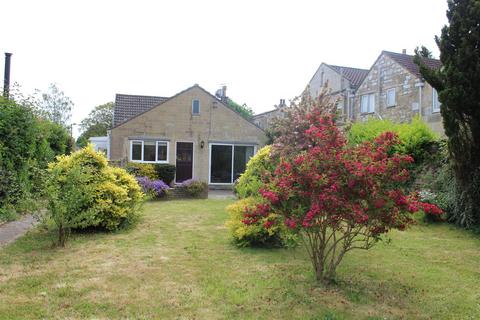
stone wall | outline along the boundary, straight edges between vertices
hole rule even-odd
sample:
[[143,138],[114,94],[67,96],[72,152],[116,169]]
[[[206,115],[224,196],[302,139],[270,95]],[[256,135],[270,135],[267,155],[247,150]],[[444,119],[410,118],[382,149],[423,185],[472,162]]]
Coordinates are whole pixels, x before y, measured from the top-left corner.
[[[433,91],[432,86],[418,78],[383,53],[372,67],[368,75],[362,84],[357,90],[354,101],[354,120],[361,121],[371,116],[385,119],[389,119],[396,122],[410,122],[415,115],[420,115],[425,122],[437,133],[443,134],[443,130],[440,113],[433,113],[432,101]],[[361,113],[361,97],[366,94],[375,94],[375,109],[374,113]],[[387,106],[387,90],[395,88],[395,106]]]

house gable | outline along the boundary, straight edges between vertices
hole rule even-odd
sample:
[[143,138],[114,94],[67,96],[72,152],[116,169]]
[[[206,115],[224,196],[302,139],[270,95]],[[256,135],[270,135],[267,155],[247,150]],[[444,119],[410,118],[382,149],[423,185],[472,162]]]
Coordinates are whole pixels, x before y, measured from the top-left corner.
[[[175,159],[175,141],[194,142],[197,147],[202,143],[206,146],[210,141],[239,142],[262,146],[268,139],[264,131],[254,124],[245,119],[238,113],[227,106],[215,97],[199,86],[195,85],[166,100],[154,107],[118,125],[111,130],[111,159],[118,160],[128,158],[129,152],[129,141],[145,139],[170,141],[170,159]],[[192,105],[194,100],[198,100],[199,114],[192,113]],[[197,161],[204,161],[204,157]],[[202,150],[197,150],[200,155]]]

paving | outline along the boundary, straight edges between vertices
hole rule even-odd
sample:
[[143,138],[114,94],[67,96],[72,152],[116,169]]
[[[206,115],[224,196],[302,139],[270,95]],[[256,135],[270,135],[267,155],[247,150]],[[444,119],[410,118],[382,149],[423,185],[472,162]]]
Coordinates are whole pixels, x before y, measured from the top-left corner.
[[236,199],[236,198],[232,190],[211,190],[213,189],[209,190],[208,197],[210,199]]
[[12,242],[23,235],[29,230],[33,228],[38,222],[32,215],[25,215],[20,219],[16,221],[8,222],[0,226],[0,246],[2,246]]

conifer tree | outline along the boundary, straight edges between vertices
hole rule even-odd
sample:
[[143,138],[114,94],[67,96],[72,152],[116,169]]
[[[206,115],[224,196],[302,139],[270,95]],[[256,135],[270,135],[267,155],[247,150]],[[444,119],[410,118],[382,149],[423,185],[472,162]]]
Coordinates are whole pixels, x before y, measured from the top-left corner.
[[433,86],[438,92],[445,133],[448,138],[448,144],[451,161],[455,173],[456,187],[455,202],[451,219],[460,225],[467,227],[472,227],[480,224],[480,0],[448,0],[448,7],[447,16],[449,24],[443,27],[440,37],[435,38],[440,51],[441,69],[437,70],[428,69],[422,62],[421,54],[417,54],[416,61],[425,80]]

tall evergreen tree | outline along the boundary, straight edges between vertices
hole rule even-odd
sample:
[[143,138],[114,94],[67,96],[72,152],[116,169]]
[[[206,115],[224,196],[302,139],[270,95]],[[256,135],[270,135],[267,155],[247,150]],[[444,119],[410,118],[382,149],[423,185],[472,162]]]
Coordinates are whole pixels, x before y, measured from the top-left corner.
[[448,0],[448,6],[447,17],[449,21],[449,25],[443,27],[440,37],[435,38],[440,51],[440,59],[443,65],[440,70],[430,70],[422,62],[421,54],[417,54],[416,61],[424,78],[438,91],[445,133],[448,138],[449,153],[455,174],[456,182],[456,192],[455,203],[451,219],[463,226],[470,227],[480,224],[480,0]]

